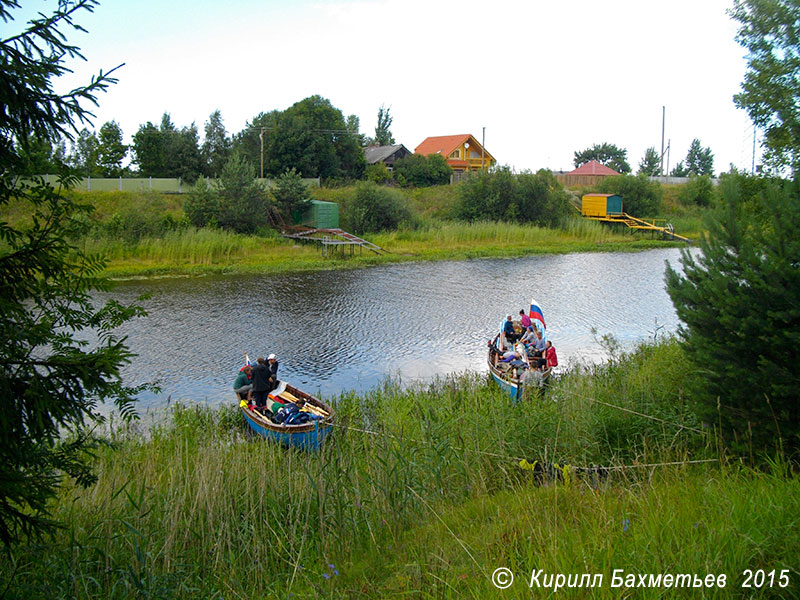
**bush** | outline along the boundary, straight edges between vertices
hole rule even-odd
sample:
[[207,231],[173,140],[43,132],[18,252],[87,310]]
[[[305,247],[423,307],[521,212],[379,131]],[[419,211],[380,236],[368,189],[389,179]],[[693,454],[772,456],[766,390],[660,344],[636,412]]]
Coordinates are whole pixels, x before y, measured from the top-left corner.
[[200,179],[195,184],[187,195],[183,208],[186,216],[191,224],[196,227],[201,228],[206,226],[212,222],[216,223],[219,210],[219,199],[217,193],[210,188],[206,180]]
[[541,170],[535,174],[528,172],[516,175],[507,167],[502,167],[492,172],[476,173],[460,184],[458,191],[458,198],[455,208],[455,216],[460,219],[471,221],[483,220],[520,222],[548,226],[555,225],[568,214],[569,208],[567,194],[563,188],[549,171]]
[[293,168],[286,171],[277,178],[273,187],[270,191],[278,210],[285,219],[290,219],[294,213],[300,211],[309,199],[309,193],[306,185],[303,181],[301,175]]
[[696,205],[704,207],[708,207],[712,204],[714,196],[714,187],[710,177],[707,174],[702,176],[692,176],[689,181],[680,188],[679,195],[679,200],[682,205]]
[[406,201],[399,191],[377,185],[373,182],[362,182],[356,185],[354,197],[348,204],[348,220],[352,229],[356,234],[396,229],[402,222],[411,222],[411,214]]
[[620,194],[623,199],[623,210],[628,214],[639,217],[653,217],[661,212],[662,193],[661,186],[658,182],[649,180],[645,175],[635,176],[623,175],[619,176],[606,177],[599,185],[600,192],[605,193]]
[[379,163],[367,165],[365,172],[365,176],[368,181],[372,181],[378,184],[385,184],[393,181],[392,174],[384,163],[380,162]]
[[401,185],[422,187],[426,186],[441,185],[449,183],[452,170],[444,157],[438,154],[427,156],[412,154],[396,161],[394,167],[394,175],[397,182]]
[[217,222],[221,227],[240,233],[251,233],[268,223],[268,212],[269,205],[267,193],[259,182],[255,180],[255,174],[251,166],[242,155],[234,154],[224,165],[215,191],[218,198],[219,207],[217,215]]

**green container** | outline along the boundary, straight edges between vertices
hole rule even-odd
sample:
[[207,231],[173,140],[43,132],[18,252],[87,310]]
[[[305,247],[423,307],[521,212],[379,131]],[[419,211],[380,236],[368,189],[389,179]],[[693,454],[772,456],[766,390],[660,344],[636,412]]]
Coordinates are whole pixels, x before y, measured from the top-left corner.
[[294,223],[298,225],[304,225],[316,228],[327,229],[334,229],[339,227],[339,208],[338,203],[315,200],[311,200],[306,205],[302,211],[294,211],[292,215]]

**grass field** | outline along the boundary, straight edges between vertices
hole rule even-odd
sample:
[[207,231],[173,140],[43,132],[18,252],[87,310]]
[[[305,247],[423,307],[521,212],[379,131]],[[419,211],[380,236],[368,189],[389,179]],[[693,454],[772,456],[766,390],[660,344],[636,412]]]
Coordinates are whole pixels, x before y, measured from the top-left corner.
[[[182,196],[142,192],[69,192],[70,198],[93,205],[92,231],[81,243],[86,250],[104,255],[108,259],[107,275],[118,278],[217,273],[244,273],[353,268],[396,262],[423,260],[457,260],[486,257],[510,257],[534,254],[597,251],[630,251],[681,244],[662,240],[574,217],[567,219],[560,228],[548,229],[534,226],[503,223],[464,223],[446,219],[457,197],[452,185],[406,191],[415,218],[413,226],[395,231],[364,235],[368,240],[389,251],[384,256],[357,249],[353,257],[323,256],[318,246],[301,245],[279,237],[274,230],[265,230],[256,235],[242,235],[214,228],[198,229],[189,226],[183,213]],[[665,206],[677,232],[692,237],[699,235],[702,212],[671,202]],[[352,188],[314,188],[313,196],[325,200],[339,202],[345,212]],[[29,217],[30,208],[16,201],[2,208],[3,218],[12,224],[24,223]]]
[[[728,586],[679,591],[685,597],[796,597],[800,548],[800,484],[779,462],[769,473],[749,470],[718,448],[712,430],[695,421],[680,373],[688,369],[677,343],[667,341],[564,376],[544,396],[533,394],[516,406],[486,377],[467,373],[420,388],[402,389],[391,383],[362,396],[348,394],[334,399],[338,425],[322,452],[310,455],[249,438],[235,407],[175,406],[167,419],[146,432],[119,425],[112,430],[115,447],[98,452],[98,483],[87,489],[65,488],[53,510],[66,526],[51,539],[16,546],[0,558],[4,598],[529,598],[553,592],[528,588],[532,574],[602,574],[601,586],[559,591],[569,597],[674,597],[675,589],[628,590],[610,587],[614,569],[629,573],[727,575]],[[741,588],[745,569],[785,571],[790,587]],[[504,566],[517,578],[510,588],[500,591],[492,582],[492,573]],[[556,478],[539,480],[527,466],[537,460],[553,467]],[[614,467],[607,471],[580,471],[592,465]]]

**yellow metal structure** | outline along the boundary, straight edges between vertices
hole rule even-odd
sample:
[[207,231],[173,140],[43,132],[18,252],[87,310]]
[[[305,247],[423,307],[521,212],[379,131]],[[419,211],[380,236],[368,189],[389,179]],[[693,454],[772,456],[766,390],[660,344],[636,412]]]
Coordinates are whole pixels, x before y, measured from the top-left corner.
[[591,193],[583,195],[581,203],[581,214],[586,217],[597,217],[618,216],[622,214],[622,199],[620,195],[612,194]]

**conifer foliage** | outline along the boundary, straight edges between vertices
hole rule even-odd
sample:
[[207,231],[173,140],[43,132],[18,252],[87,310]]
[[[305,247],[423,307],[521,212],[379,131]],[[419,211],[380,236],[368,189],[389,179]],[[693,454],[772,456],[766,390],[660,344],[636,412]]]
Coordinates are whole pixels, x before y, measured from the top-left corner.
[[[119,371],[133,355],[114,329],[125,321],[144,313],[138,306],[125,306],[112,300],[98,305],[92,293],[109,288],[109,282],[100,275],[105,262],[99,257],[85,254],[76,242],[88,227],[91,207],[77,204],[41,179],[27,183],[17,179],[21,153],[31,135],[54,142],[61,136],[74,134],[76,125],[91,116],[81,103],[96,103],[95,95],[115,81],[101,72],[90,84],[62,96],[52,90],[51,79],[64,73],[64,57],[79,56],[78,49],[67,44],[62,28],[82,29],[72,21],[77,11],[94,9],[94,0],[60,1],[54,13],[31,22],[21,34],[0,40],[1,80],[5,104],[0,123],[0,210],[12,201],[30,206],[31,222],[15,226],[0,218],[0,538],[7,546],[24,534],[38,533],[53,524],[48,515],[48,504],[66,474],[85,486],[94,480],[89,460],[91,451],[100,442],[92,428],[98,422],[97,403],[106,400],[114,402],[125,417],[133,416],[132,399],[142,388],[125,387]],[[0,0],[0,16],[7,22],[13,19],[10,12],[20,7],[14,0]],[[64,175],[60,184],[69,184],[69,175]]]
[[800,449],[800,288],[800,182],[773,182],[729,174],[722,181],[720,206],[708,224],[708,233],[700,243],[700,254],[688,248],[682,254],[683,274],[667,266],[667,288],[678,315],[684,324],[680,332],[700,382],[694,396],[700,413],[709,425],[719,426],[721,435],[734,452],[744,455],[768,455],[782,451],[795,457]]

